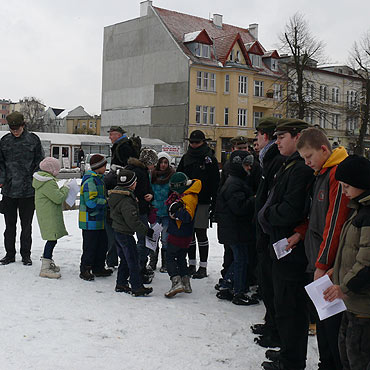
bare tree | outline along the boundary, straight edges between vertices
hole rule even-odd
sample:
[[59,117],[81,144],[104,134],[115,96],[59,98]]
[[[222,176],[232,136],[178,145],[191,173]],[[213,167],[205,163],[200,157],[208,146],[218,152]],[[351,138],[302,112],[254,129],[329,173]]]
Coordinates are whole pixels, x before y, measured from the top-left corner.
[[45,123],[43,119],[44,111],[44,106],[40,100],[34,97],[25,97],[19,101],[21,106],[20,110],[24,117],[27,127],[31,131],[42,131],[43,127]]
[[313,105],[314,92],[310,90],[311,82],[306,79],[305,74],[305,70],[311,67],[316,67],[318,61],[323,58],[324,43],[315,38],[311,33],[307,22],[302,14],[296,13],[291,17],[286,25],[283,33],[279,35],[280,45],[280,52],[289,55],[283,67],[288,84],[288,89],[286,101],[288,113],[293,116],[303,119],[307,112],[308,106]]
[[368,130],[369,124],[370,100],[370,30],[363,34],[359,42],[355,42],[350,53],[350,64],[355,73],[362,81],[362,93],[360,97],[360,114],[361,124],[358,138],[357,138],[354,150],[355,154],[364,155],[364,140]]

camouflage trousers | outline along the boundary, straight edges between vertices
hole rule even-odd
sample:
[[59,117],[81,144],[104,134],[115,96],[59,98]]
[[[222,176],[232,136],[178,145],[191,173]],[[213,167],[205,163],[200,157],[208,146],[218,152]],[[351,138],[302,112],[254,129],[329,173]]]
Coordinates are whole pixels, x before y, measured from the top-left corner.
[[347,311],[343,313],[338,341],[341,360],[343,366],[343,370],[361,370],[370,369],[370,318],[361,318]]

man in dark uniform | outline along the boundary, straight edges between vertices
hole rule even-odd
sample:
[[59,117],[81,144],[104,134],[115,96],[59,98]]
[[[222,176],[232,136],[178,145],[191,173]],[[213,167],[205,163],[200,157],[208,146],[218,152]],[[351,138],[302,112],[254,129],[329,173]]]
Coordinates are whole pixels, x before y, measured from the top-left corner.
[[274,184],[264,205],[258,214],[258,221],[264,233],[269,235],[269,241],[270,255],[272,259],[272,271],[274,295],[275,318],[281,343],[281,352],[268,351],[278,355],[276,361],[269,362],[265,361],[262,365],[265,370],[301,370],[305,368],[306,364],[308,333],[308,310],[307,297],[304,287],[306,283],[306,276],[305,272],[307,264],[303,242],[301,240],[288,255],[278,259],[273,248],[273,244],[285,238],[289,238],[293,234],[296,227],[301,224],[307,215],[309,206],[308,190],[313,180],[313,170],[307,167],[297,151],[296,146],[301,131],[308,127],[307,123],[298,119],[280,119],[277,124],[276,131],[277,139],[276,143],[280,153],[287,158],[276,175]]
[[112,126],[109,131],[109,137],[113,145],[111,149],[112,155],[111,164],[115,164],[123,167],[127,165],[127,162],[130,157],[138,158],[138,153],[136,153],[129,138],[127,136],[126,131],[119,126]]
[[23,264],[27,266],[32,265],[31,255],[32,233],[32,221],[35,207],[34,204],[34,190],[32,186],[33,173],[37,170],[40,162],[44,158],[44,153],[39,137],[26,129],[23,115],[15,111],[6,117],[9,126],[10,132],[1,138],[0,143],[0,187],[2,188],[4,213],[6,228],[4,234],[4,242],[6,254],[0,261],[4,265],[15,262],[16,251],[15,247],[16,235],[17,211],[21,220],[20,252]]

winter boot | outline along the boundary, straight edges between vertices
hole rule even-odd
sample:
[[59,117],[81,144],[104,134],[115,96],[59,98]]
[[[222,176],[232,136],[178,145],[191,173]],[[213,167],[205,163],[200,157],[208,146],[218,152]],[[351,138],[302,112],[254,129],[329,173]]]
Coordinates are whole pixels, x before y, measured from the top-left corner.
[[166,249],[162,248],[161,249],[161,265],[160,272],[162,273],[166,273],[167,271],[167,266],[166,253]]
[[93,274],[97,277],[108,277],[112,275],[113,271],[110,269],[106,269],[104,266],[103,269],[98,271],[94,271]]
[[84,280],[89,281],[93,281],[94,279],[94,274],[92,274],[90,266],[82,266],[81,265],[80,270],[81,271],[79,277]]
[[157,248],[155,252],[151,251],[149,257],[149,266],[151,267],[152,271],[155,271],[157,266],[159,250],[159,248]]
[[165,293],[165,297],[170,298],[174,296],[178,293],[184,292],[184,287],[182,283],[181,278],[180,276],[175,276],[171,278],[172,284],[172,286],[169,291]]
[[51,264],[52,260],[50,259],[42,258],[42,264],[39,276],[42,277],[52,278],[56,279],[61,277],[61,274],[51,269]]
[[129,285],[127,284],[122,285],[118,284],[116,284],[115,289],[116,292],[122,292],[130,294],[131,293],[131,289]]
[[153,291],[153,288],[151,287],[145,287],[143,286],[138,289],[134,291],[132,291],[132,295],[135,297],[143,296],[147,296],[149,294]]
[[50,267],[53,271],[58,272],[60,272],[60,267],[56,265],[55,264],[54,260],[52,258],[51,260]]
[[206,267],[199,267],[197,272],[194,274],[193,274],[192,278],[195,279],[202,279],[206,277],[207,277],[207,271]]
[[192,290],[190,282],[190,277],[187,275],[186,275],[182,277],[181,280],[184,288],[184,292],[187,293],[192,293]]
[[195,274],[196,272],[196,265],[189,265],[188,270],[188,275],[191,276]]

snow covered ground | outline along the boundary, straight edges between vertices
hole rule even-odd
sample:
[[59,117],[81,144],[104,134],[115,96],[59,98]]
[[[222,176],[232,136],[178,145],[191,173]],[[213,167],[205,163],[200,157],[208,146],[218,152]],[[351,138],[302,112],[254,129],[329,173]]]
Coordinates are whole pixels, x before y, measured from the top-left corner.
[[[39,277],[40,263],[39,259],[45,242],[41,240],[36,216],[33,223],[33,245],[32,249],[33,267],[23,266],[18,253],[16,263],[0,267],[0,320],[1,324],[0,347],[0,370],[36,369],[41,370],[59,369],[78,370],[163,369],[167,370],[233,369],[256,370],[265,359],[265,350],[252,342],[254,338],[249,328],[253,323],[262,322],[264,311],[263,305],[247,307],[237,306],[225,301],[219,301],[215,296],[214,286],[219,277],[223,247],[217,243],[215,227],[209,231],[210,241],[209,278],[201,280],[192,280],[193,293],[180,295],[168,300],[163,295],[170,285],[168,275],[157,272],[151,285],[155,291],[149,296],[134,298],[127,294],[114,292],[116,272],[109,278],[97,278],[91,283],[78,278],[81,249],[81,232],[78,228],[78,211],[65,211],[64,216],[69,236],[62,238],[58,243],[54,253],[54,259],[61,268],[62,278],[57,281]],[[310,336],[307,370],[317,368],[317,351],[316,338]],[[0,228],[4,231],[4,218],[0,217]],[[20,244],[17,239],[17,252]]]

